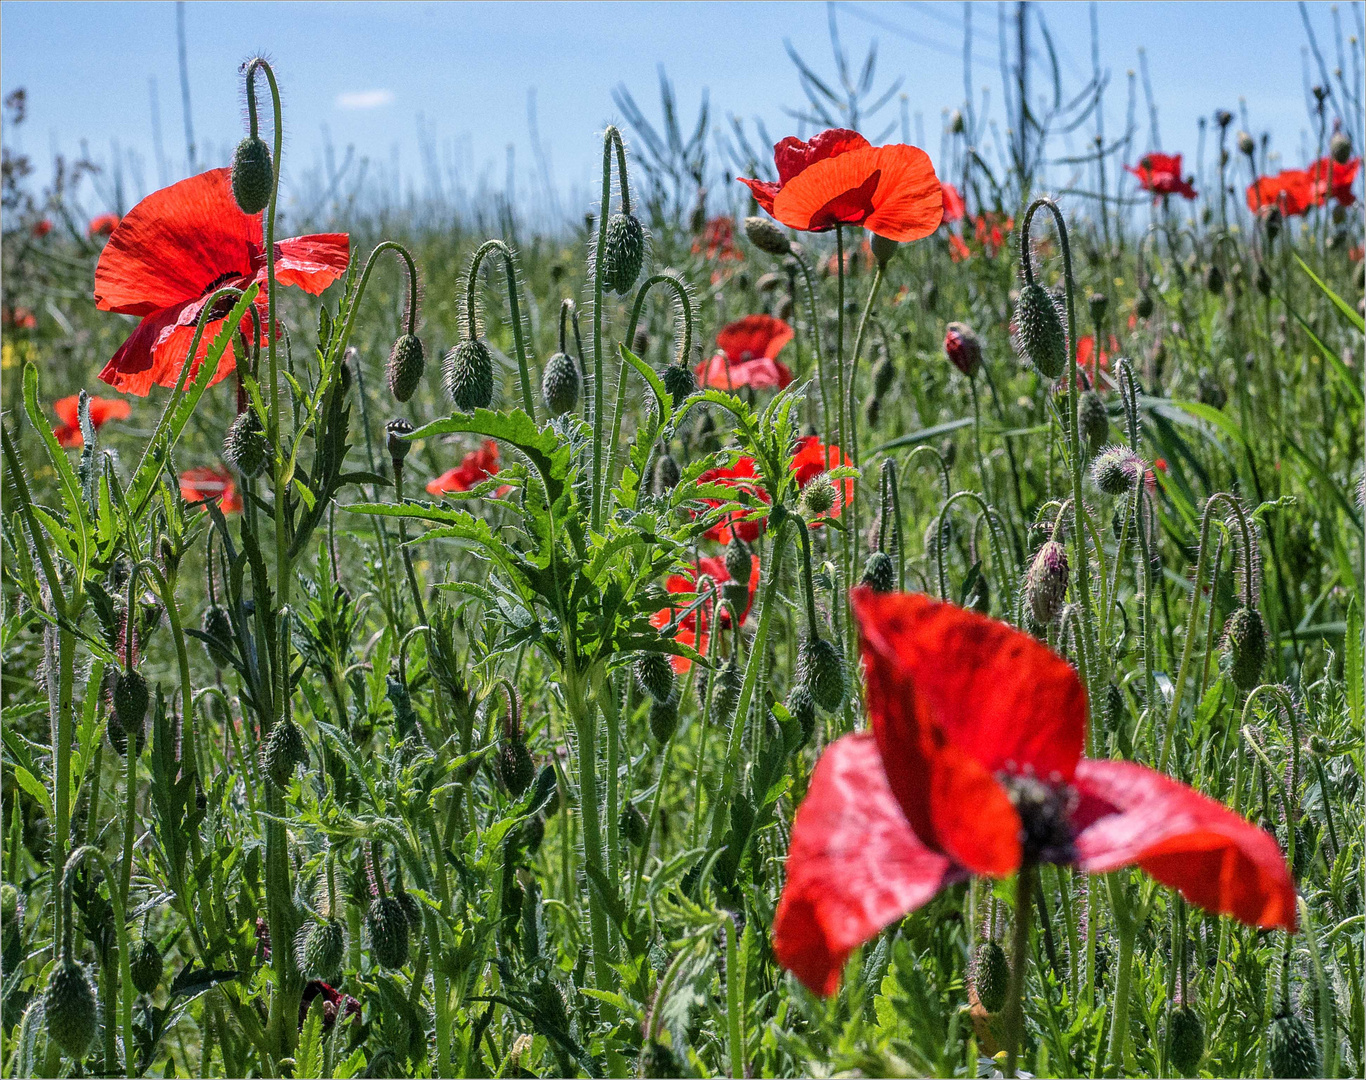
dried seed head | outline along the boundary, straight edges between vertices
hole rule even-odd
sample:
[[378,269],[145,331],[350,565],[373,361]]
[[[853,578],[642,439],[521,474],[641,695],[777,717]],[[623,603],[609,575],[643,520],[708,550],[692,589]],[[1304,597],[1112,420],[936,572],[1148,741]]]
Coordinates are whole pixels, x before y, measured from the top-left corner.
[[753,245],[766,253],[781,257],[789,255],[791,251],[791,242],[782,229],[768,217],[750,216],[745,219],[744,226],[747,238]]
[[1101,450],[1096,456],[1092,465],[1092,476],[1096,485],[1104,494],[1116,497],[1130,493],[1142,476],[1143,466],[1141,459],[1126,446],[1112,445]]
[[462,341],[449,351],[443,363],[443,386],[458,410],[468,412],[489,407],[493,396],[493,360],[488,345],[480,339],[470,338]]
[[640,274],[644,261],[647,235],[642,225],[633,214],[616,213],[608,220],[601,252],[601,273],[604,287],[622,295],[626,294],[634,285]]
[[580,381],[577,366],[571,357],[558,351],[548,359],[543,370],[542,392],[545,405],[552,417],[571,412],[577,405],[580,392]]
[[950,322],[945,329],[944,350],[947,358],[964,374],[972,378],[980,367],[982,360],[982,351],[980,339],[968,325],[960,322]]
[[424,348],[419,338],[412,334],[404,334],[395,340],[386,367],[386,376],[391,393],[398,402],[407,402],[419,386],[425,370],[425,357]]
[[1061,542],[1050,539],[1041,546],[1027,571],[1025,583],[1026,597],[1035,620],[1042,625],[1050,624],[1061,611],[1069,579],[1069,566],[1066,552]]
[[235,150],[231,174],[231,183],[235,201],[244,214],[253,215],[260,213],[269,205],[274,185],[274,173],[270,151],[266,143],[258,137],[249,135],[240,142]]
[[1035,283],[1024,286],[1021,290],[1015,314],[1015,334],[1017,350],[1044,378],[1057,379],[1062,375],[1066,364],[1067,338],[1056,300],[1040,285]]
[[255,478],[265,469],[270,457],[270,445],[262,431],[260,422],[254,409],[248,407],[236,416],[226,432],[223,449],[224,461],[248,478]]

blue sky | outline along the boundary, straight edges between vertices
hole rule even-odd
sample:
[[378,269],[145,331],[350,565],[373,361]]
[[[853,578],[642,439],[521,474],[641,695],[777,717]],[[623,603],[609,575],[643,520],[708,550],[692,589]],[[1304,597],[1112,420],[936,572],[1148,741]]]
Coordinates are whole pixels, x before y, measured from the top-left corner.
[[[716,117],[762,118],[775,139],[798,129],[782,108],[802,102],[797,75],[782,46],[785,38],[824,76],[833,77],[825,4],[636,4],[239,3],[203,2],[185,7],[193,122],[200,164],[221,162],[244,130],[237,63],[262,49],[275,61],[286,100],[286,182],[300,186],[320,171],[328,136],[340,162],[349,147],[390,190],[424,185],[419,128],[467,187],[503,188],[509,143],[515,148],[516,182],[524,199],[536,191],[527,121],[528,90],[536,92],[539,126],[557,190],[570,202],[585,198],[601,151],[596,136],[606,122],[621,119],[610,90],[625,83],[652,121],[659,117],[656,65],[663,63],[674,80],[682,116],[690,121],[706,87]],[[158,3],[35,3],[7,0],[1,5],[0,90],[28,89],[29,114],[24,126],[4,132],[7,145],[32,155],[43,178],[53,151],[74,157],[86,139],[93,159],[110,162],[115,139],[124,161],[125,201],[188,171],[176,51],[176,7]],[[1245,100],[1253,130],[1268,132],[1287,162],[1298,163],[1307,133],[1302,52],[1308,40],[1294,3],[1113,3],[1099,8],[1101,66],[1111,71],[1107,132],[1123,127],[1127,70],[1138,68],[1138,49],[1145,45],[1164,149],[1195,155],[1197,118]],[[923,128],[926,150],[938,158],[943,111],[963,102],[963,4],[837,4],[839,30],[857,60],[874,35],[880,40],[878,87],[901,75],[914,137]],[[1091,46],[1087,4],[1042,5],[1058,46],[1063,76],[1076,88],[1089,71]],[[992,114],[1002,126],[996,4],[973,6],[975,92],[989,91]],[[1308,6],[1330,69],[1335,66],[1332,19],[1328,3]],[[160,112],[163,152],[158,163],[151,116],[151,80]],[[1344,34],[1356,34],[1361,6],[1340,5]],[[1147,147],[1146,107],[1139,92],[1140,152]]]

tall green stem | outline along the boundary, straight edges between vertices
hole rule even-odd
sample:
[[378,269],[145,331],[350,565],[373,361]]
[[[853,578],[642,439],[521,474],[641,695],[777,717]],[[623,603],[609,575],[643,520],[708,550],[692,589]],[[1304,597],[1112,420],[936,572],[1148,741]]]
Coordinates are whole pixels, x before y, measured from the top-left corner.
[[1016,879],[1016,912],[1012,933],[1011,967],[1008,981],[1005,1020],[1007,1036],[1007,1059],[1004,1073],[1006,1077],[1015,1077],[1024,1031],[1023,998],[1032,912],[1032,899],[1036,886],[1038,871],[1037,865],[1027,859],[1021,866]]
[[500,240],[493,239],[484,242],[472,257],[468,274],[466,300],[469,337],[478,337],[475,300],[480,266],[489,253],[497,252],[504,264],[510,318],[518,367],[523,407],[532,420],[537,419],[529,374],[527,351],[524,338],[519,297],[518,272],[515,256],[507,244]]

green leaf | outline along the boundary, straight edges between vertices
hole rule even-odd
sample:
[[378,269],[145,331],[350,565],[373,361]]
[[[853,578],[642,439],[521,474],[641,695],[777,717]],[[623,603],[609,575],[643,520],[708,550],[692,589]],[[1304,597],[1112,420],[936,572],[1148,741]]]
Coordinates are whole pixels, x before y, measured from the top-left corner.
[[1357,331],[1366,331],[1366,319],[1327,286],[1324,282],[1320,280],[1299,255],[1295,255],[1296,260],[1304,271],[1311,279],[1335,305]]
[[1346,675],[1347,700],[1349,711],[1355,730],[1360,734],[1366,714],[1366,692],[1363,687],[1366,680],[1366,650],[1363,644],[1363,621],[1358,599],[1354,597],[1349,605],[1346,622],[1344,671]]
[[301,1032],[295,1056],[296,1061],[294,1077],[316,1080],[322,1077],[322,1022],[324,999],[320,993],[311,1003]]
[[565,479],[569,472],[571,455],[569,446],[549,426],[538,429],[534,421],[521,409],[503,413],[480,408],[472,414],[455,414],[424,426],[407,437],[414,440],[454,433],[470,433],[507,442],[530,460],[541,476],[550,503],[554,504],[563,492]]
[[619,344],[619,350],[624,361],[632,365],[648,383],[655,396],[660,426],[667,426],[672,415],[672,400],[660,378],[650,365],[638,357],[623,344]]
[[50,424],[43,416],[38,401],[38,374],[36,366],[30,361],[25,363],[23,371],[23,386],[24,406],[30,422],[42,438],[58,475],[69,524],[79,538],[74,555],[80,560],[79,575],[84,577],[88,541],[87,504],[79,481],[68,455],[58,442]]

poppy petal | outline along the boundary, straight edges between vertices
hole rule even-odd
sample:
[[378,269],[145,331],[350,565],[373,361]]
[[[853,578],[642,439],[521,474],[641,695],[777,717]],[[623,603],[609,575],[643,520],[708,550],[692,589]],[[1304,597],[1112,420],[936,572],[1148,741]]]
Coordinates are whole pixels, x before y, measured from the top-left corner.
[[[198,301],[183,301],[175,305],[147,314],[133,332],[99,373],[99,378],[121,392],[145,398],[156,381],[154,370],[154,351],[163,335],[174,328],[184,309],[191,306],[199,307]],[[210,332],[206,329],[206,339]]]
[[908,824],[886,780],[876,742],[869,732],[844,736],[829,746],[816,766],[807,794],[794,818],[787,864],[787,879],[775,914],[773,947],[777,960],[814,992],[828,997],[837,990],[841,971],[852,950],[901,917],[924,904],[960,875],[948,859],[924,846]]
[[275,271],[277,283],[288,286],[297,286],[312,295],[319,295],[331,284],[345,274],[350,259],[349,238],[345,232],[309,235],[282,240],[275,245],[276,257]]
[[717,346],[735,363],[744,361],[746,352],[753,359],[762,358],[775,358],[779,353],[794,337],[794,330],[787,322],[766,314],[753,314],[726,325],[717,335]]
[[774,199],[781,188],[781,184],[742,177],[737,180],[749,187],[755,200],[762,209],[772,215]]
[[940,225],[943,214],[942,187],[925,152],[915,147],[897,144],[855,150],[814,163],[786,184],[774,199],[774,217],[794,229],[820,231],[839,223],[860,224],[885,238],[905,243],[929,235]]
[[779,187],[783,186],[800,173],[815,163],[853,151],[869,148],[871,145],[865,137],[853,130],[833,128],[822,132],[806,142],[789,135],[774,146],[774,159],[779,178]]
[[1074,783],[1081,798],[1073,823],[1081,826],[1075,840],[1078,868],[1101,874],[1134,863],[1200,907],[1264,928],[1296,929],[1296,889],[1276,840],[1220,803],[1167,776],[1137,764],[1122,761],[1084,760],[1077,767]]

